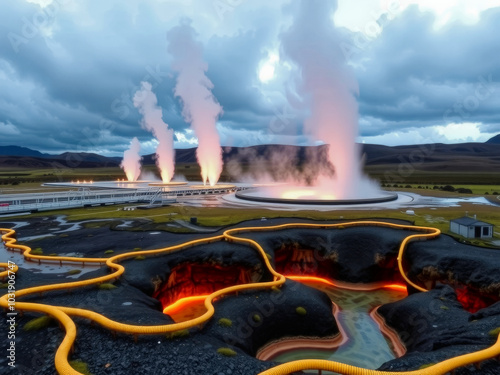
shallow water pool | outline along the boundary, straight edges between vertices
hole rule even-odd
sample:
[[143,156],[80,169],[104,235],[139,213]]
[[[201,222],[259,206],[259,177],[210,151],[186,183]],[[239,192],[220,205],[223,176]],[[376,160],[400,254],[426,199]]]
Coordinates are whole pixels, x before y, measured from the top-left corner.
[[[342,327],[349,340],[335,350],[310,349],[295,349],[276,356],[270,360],[283,363],[301,359],[321,359],[340,362],[368,369],[376,369],[389,360],[396,358],[391,342],[381,332],[376,322],[371,318],[370,313],[375,307],[400,300],[406,297],[406,293],[397,290],[381,289],[370,291],[359,291],[343,289],[336,287],[314,283],[305,283],[310,286],[323,291],[337,304],[340,310],[337,316],[337,324]],[[310,372],[317,374],[317,370]]]

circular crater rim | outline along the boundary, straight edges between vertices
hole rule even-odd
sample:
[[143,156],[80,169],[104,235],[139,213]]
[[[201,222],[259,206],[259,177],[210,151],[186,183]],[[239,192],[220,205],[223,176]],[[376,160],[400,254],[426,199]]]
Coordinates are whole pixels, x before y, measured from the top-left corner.
[[297,204],[295,205],[354,205],[373,204],[391,202],[398,200],[399,196],[397,193],[393,193],[385,192],[381,195],[376,197],[370,197],[355,199],[357,198],[347,199],[313,199],[303,198],[295,199],[274,197],[263,195],[257,195],[251,194],[262,190],[258,188],[252,189],[236,192],[235,196],[239,199],[249,201],[268,203]]

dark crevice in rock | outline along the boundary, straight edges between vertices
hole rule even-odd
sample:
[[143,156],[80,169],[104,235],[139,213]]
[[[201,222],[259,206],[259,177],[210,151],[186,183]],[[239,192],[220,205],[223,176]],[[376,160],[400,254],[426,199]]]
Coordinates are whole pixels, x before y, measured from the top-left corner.
[[262,274],[261,269],[250,269],[241,265],[235,264],[228,266],[206,264],[184,263],[176,266],[172,269],[165,282],[159,285],[153,296],[161,302],[163,307],[169,306],[176,301],[182,298],[192,296],[207,295],[219,290],[236,285],[246,284],[260,281]]
[[[408,351],[403,357],[385,363],[380,369],[393,371],[418,369],[422,366],[443,361],[449,358],[483,349],[494,344],[496,337],[490,333],[500,325],[500,302],[480,311],[475,316],[464,310],[457,298],[454,290],[450,286],[438,284],[435,289],[425,293],[417,293],[397,302],[381,306],[378,311],[386,320],[388,324],[398,332]],[[495,361],[486,361],[481,370],[472,370],[468,368],[460,368],[456,370],[456,375],[469,374],[498,374],[500,370],[500,364]]]

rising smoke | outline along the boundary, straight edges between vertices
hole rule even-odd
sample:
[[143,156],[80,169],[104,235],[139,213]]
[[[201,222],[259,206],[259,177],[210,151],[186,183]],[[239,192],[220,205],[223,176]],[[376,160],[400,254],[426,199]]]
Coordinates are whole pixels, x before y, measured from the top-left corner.
[[195,40],[196,32],[187,22],[169,30],[167,37],[169,43],[168,51],[173,57],[173,70],[178,72],[177,84],[175,88],[175,96],[181,99],[183,106],[183,115],[186,121],[189,122],[198,139],[197,158],[201,169],[202,179],[204,184],[208,183],[212,186],[217,183],[223,168],[222,151],[216,125],[217,120],[222,113],[222,108],[212,94],[213,84],[205,74],[209,67],[203,60],[203,46]]
[[139,177],[141,173],[141,161],[142,157],[140,155],[141,145],[137,137],[134,137],[131,142],[129,149],[124,152],[124,156],[122,162],[120,166],[124,170],[126,175],[129,182],[135,182]]
[[226,171],[232,179],[242,182],[262,184],[269,184],[273,182],[286,183],[292,185],[311,185],[315,183],[320,176],[333,176],[331,165],[327,160],[327,149],[324,145],[316,147],[305,147],[286,145],[273,145],[267,147],[257,146],[230,150],[226,150],[225,159],[225,163]]
[[173,130],[168,128],[168,126],[162,119],[162,110],[157,104],[157,97],[152,91],[152,87],[150,83],[146,82],[141,82],[141,90],[137,91],[133,99],[134,105],[139,111],[143,117],[140,125],[146,130],[151,131],[159,142],[156,151],[156,163],[160,171],[163,183],[168,183],[173,178],[174,172],[175,160],[174,159],[175,155],[173,135]]
[[338,198],[357,198],[366,194],[372,183],[363,177],[359,150],[356,144],[356,138],[358,134],[358,111],[357,96],[359,95],[357,82],[351,69],[347,64],[342,48],[343,42],[341,35],[334,25],[332,17],[337,8],[337,0],[301,0],[296,3],[293,24],[281,37],[281,53],[298,67],[300,73],[296,81],[296,92],[309,104],[310,114],[304,125],[304,131],[329,145],[328,158],[335,170],[334,181],[330,178],[320,179],[315,183],[331,192]]

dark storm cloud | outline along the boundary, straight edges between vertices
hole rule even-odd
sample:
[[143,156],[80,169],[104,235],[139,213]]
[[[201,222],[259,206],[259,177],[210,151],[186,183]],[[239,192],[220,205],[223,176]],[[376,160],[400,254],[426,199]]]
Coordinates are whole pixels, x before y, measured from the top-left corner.
[[[146,144],[152,137],[139,126],[140,117],[131,100],[142,80],[150,81],[162,107],[165,122],[178,133],[188,128],[181,115],[179,102],[173,96],[174,77],[170,68],[171,59],[166,50],[166,32],[184,16],[193,17],[193,24],[205,46],[205,59],[209,66],[207,75],[214,84],[214,94],[225,110],[220,122],[225,140],[235,146],[254,142],[279,141],[281,137],[290,141],[306,142],[301,136],[303,111],[288,99],[283,85],[291,75],[281,60],[276,68],[280,75],[272,82],[263,85],[258,78],[259,68],[270,52],[279,50],[278,37],[288,19],[282,8],[288,1],[272,2],[257,0],[228,7],[223,14],[214,9],[212,2],[162,1],[86,1],[85,5],[68,0],[54,0],[52,7],[46,8],[20,0],[4,0],[0,5],[0,145],[15,144],[51,152],[71,151],[95,151],[111,154],[122,153],[135,135]],[[401,130],[461,121],[482,123],[481,131],[500,132],[499,97],[500,57],[497,53],[500,46],[496,31],[500,16],[498,8],[484,12],[480,21],[475,25],[451,24],[436,32],[432,15],[411,8],[386,26],[382,35],[365,46],[353,57],[361,90],[361,128],[364,136],[374,136]],[[486,97],[480,76],[485,80],[492,94]]]
[[[170,69],[170,58],[166,52],[165,32],[172,26],[162,21],[150,4],[139,3],[129,7],[121,2],[111,2],[108,7],[94,2],[80,18],[62,4],[45,22],[39,14],[48,14],[38,6],[20,1],[9,0],[7,12],[0,12],[0,63],[6,76],[2,81],[2,95],[7,97],[0,105],[0,123],[11,123],[24,133],[22,140],[13,132],[2,139],[2,144],[13,143],[50,151],[87,149],[123,150],[133,136],[139,136],[141,140],[149,140],[148,134],[138,125],[140,118],[130,100],[143,79],[152,83],[164,113],[164,119],[176,132],[188,128],[181,116],[178,101],[173,98],[174,81]],[[254,30],[246,30],[227,36],[213,36],[206,39],[209,68],[208,74],[215,84],[214,92],[224,107],[226,115],[221,121],[227,124],[255,127],[267,115],[266,123],[270,121],[273,111],[263,105],[260,92],[252,87],[258,62],[263,55],[262,43],[269,39],[270,29],[262,26]],[[45,28],[52,29],[50,37],[43,38]],[[166,11],[177,12],[173,3]],[[172,19],[172,24],[176,23],[182,12]],[[218,13],[210,14],[219,22]],[[22,100],[13,101],[18,94]],[[41,29],[34,26],[43,22]],[[230,17],[230,11],[221,16]]]
[[500,115],[496,109],[499,105],[500,56],[497,52],[500,47],[500,40],[497,36],[495,30],[500,21],[500,7],[483,12],[481,19],[477,24],[467,25],[459,22],[451,23],[441,29],[434,30],[435,17],[430,13],[421,13],[417,7],[410,7],[400,16],[386,26],[379,38],[371,43],[358,57],[364,59],[357,71],[361,92],[361,114],[367,118],[362,128],[363,134],[368,136],[383,134],[388,131],[398,131],[413,127],[421,127],[451,123],[470,122],[483,123],[484,130],[500,131]]
[[[1,58],[5,66],[9,66],[9,74],[4,81],[2,93],[11,98],[10,103],[7,98],[7,106],[16,106],[18,110],[10,112],[7,119],[21,129],[23,134],[22,142],[11,137],[12,142],[49,151],[52,150],[105,148],[113,138],[111,129],[124,136],[133,134],[132,130],[133,122],[138,118],[135,112],[129,110],[130,116],[118,111],[118,107],[113,105],[131,87],[134,79],[139,80],[141,74],[147,74],[138,69],[141,65],[131,66],[125,47],[120,55],[113,53],[113,48],[118,49],[119,40],[114,38],[113,43],[103,43],[107,36],[98,29],[83,29],[71,22],[71,18],[65,18],[64,9],[60,9],[56,16],[45,22],[36,22],[40,10],[38,6],[23,2],[9,1],[9,11],[0,13],[3,37],[0,42]],[[40,24],[44,27],[56,27],[53,38],[42,38],[43,31],[35,26]],[[161,61],[159,57],[142,63],[142,67],[145,71],[154,60]],[[0,107],[2,111],[0,115],[7,117],[7,111]],[[19,92],[21,97],[17,101],[12,100]],[[23,116],[27,113],[31,112],[31,116]]]
[[259,42],[268,38],[268,34],[267,30],[262,29],[243,33],[231,38],[223,37],[213,37],[208,44],[206,50],[208,62],[210,61],[209,73],[214,77],[214,94],[223,105],[231,110],[238,111],[247,111],[258,115],[269,114],[269,109],[263,107],[260,98],[260,93],[255,86],[257,78],[257,67],[261,59],[264,59],[266,56]]

